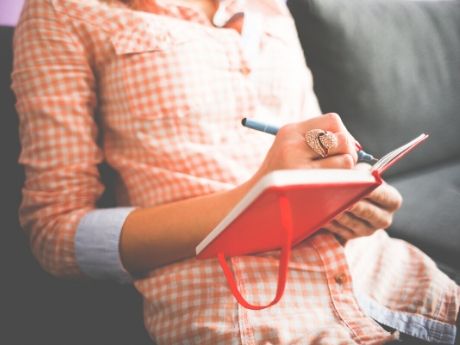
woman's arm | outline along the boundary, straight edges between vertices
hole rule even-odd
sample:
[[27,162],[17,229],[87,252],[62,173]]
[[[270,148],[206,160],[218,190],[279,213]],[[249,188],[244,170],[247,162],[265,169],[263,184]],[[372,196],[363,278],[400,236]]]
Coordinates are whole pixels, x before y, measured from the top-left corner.
[[17,98],[16,106],[20,121],[21,154],[18,161],[25,166],[26,179],[23,189],[23,196],[20,212],[21,225],[29,236],[32,250],[43,268],[54,275],[65,276],[80,276],[81,272],[75,256],[74,236],[81,218],[94,209],[95,202],[104,190],[99,180],[97,165],[102,161],[102,154],[96,144],[97,130],[93,115],[96,104],[95,90],[95,79],[88,61],[87,51],[68,25],[64,25],[52,7],[50,1],[27,1],[20,21],[15,31],[14,50],[13,89]]
[[[122,222],[117,222],[118,229],[109,230],[110,242],[96,236],[113,225],[93,215],[104,210],[95,210],[95,202],[102,192],[97,166],[104,159],[96,143],[98,129],[93,117],[96,104],[95,79],[91,67],[91,53],[70,25],[62,20],[63,15],[55,12],[50,1],[29,1],[26,6],[15,36],[15,62],[13,78],[13,88],[16,94],[20,124],[22,149],[20,161],[25,167],[26,176],[20,213],[21,223],[29,235],[34,254],[45,269],[56,275],[73,276],[81,274],[83,260],[78,260],[78,247],[83,255],[86,249],[91,249],[91,258],[109,252],[115,253],[115,267],[120,255],[129,272],[138,273],[194,255],[194,247],[225,215],[260,177],[276,169],[317,168],[351,168],[356,160],[354,142],[337,115],[332,114],[285,126],[279,132],[261,167],[250,180],[231,190],[159,206],[135,210],[127,216],[119,239]],[[328,159],[318,159],[305,143],[305,132],[313,128],[320,128],[334,132],[340,144]],[[123,213],[123,222],[127,211],[115,210]],[[75,240],[84,237],[80,242]]]
[[[249,181],[231,190],[155,207],[138,209],[128,216],[122,230],[120,246],[121,257],[125,267],[132,273],[141,273],[165,264],[193,256],[196,245],[202,240],[260,178],[271,171],[280,169],[319,168],[352,168],[357,159],[353,140],[336,114],[329,114],[298,123],[288,125],[281,128],[261,167]],[[304,135],[308,129],[320,128],[334,132],[338,139],[338,146],[328,158],[318,160],[316,155],[305,143]]]
[[246,193],[249,189],[252,183],[248,182],[240,186],[228,191],[212,194],[149,208],[139,208],[129,214],[124,224],[120,241],[120,249],[122,261],[127,270],[132,273],[142,273],[156,267],[194,256],[196,246],[217,224]]

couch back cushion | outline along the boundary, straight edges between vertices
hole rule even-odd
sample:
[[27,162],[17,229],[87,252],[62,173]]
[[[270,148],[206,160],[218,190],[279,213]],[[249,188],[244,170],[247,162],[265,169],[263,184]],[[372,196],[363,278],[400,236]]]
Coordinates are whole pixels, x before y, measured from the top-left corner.
[[431,139],[388,172],[393,174],[435,164],[460,156],[459,134],[460,130],[460,1],[450,0],[439,1],[395,0],[290,0],[288,4],[295,19],[307,62],[314,74],[315,87],[323,112],[337,112],[342,116],[348,128],[368,151],[378,156],[407,141],[422,132],[430,133]]

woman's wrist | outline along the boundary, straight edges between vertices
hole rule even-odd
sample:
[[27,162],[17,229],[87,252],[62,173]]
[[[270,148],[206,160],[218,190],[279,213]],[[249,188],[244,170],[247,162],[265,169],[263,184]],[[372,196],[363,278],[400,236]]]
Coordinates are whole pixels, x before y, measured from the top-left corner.
[[131,212],[124,223],[120,238],[120,256],[124,267],[132,274],[142,273],[161,266],[195,256],[195,246],[213,229],[250,189],[259,178],[256,174],[254,177],[233,189],[153,207],[139,208]]

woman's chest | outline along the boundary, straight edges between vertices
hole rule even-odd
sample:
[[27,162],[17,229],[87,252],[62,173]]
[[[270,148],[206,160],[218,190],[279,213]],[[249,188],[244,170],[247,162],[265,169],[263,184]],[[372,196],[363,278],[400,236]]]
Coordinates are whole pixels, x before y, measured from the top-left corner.
[[243,114],[252,113],[259,107],[274,107],[291,102],[298,102],[300,97],[292,97],[302,89],[306,79],[306,70],[290,18],[284,18],[271,22],[266,19],[258,38],[253,40],[256,47],[250,57],[239,33],[231,29],[218,29],[171,18],[155,16],[155,20],[141,21],[136,25],[127,27],[116,32],[110,39],[111,48],[104,60],[104,64],[99,66],[99,75],[101,91],[101,105],[111,106],[117,98],[128,111],[123,113],[132,118],[153,118],[176,117],[210,121],[225,116],[228,121],[232,121]]

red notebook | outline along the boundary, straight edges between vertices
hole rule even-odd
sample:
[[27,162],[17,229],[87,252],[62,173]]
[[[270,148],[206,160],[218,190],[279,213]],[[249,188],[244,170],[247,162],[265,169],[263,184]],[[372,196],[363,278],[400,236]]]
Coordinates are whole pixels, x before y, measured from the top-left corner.
[[[390,152],[373,165],[370,170],[320,169],[298,170],[285,170],[275,171],[262,178],[196,248],[197,259],[218,258],[233,294],[241,305],[251,309],[263,309],[278,302],[284,290],[291,247],[314,233],[341,212],[349,208],[376,188],[382,183],[381,174],[392,165],[429,136],[423,134],[408,143]],[[238,290],[231,271],[226,262],[225,257],[258,253],[281,248],[281,256],[277,290],[275,298],[265,306],[252,305],[244,299]]]

